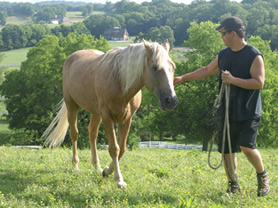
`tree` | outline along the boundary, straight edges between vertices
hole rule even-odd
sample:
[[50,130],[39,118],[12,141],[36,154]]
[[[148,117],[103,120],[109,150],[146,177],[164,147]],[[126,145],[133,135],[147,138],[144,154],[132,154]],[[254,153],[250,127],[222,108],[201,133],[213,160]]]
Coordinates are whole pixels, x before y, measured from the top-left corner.
[[25,30],[24,31],[24,26],[18,25],[12,25],[8,24],[1,30],[2,36],[3,46],[4,50],[8,50],[21,48],[26,47],[26,45],[28,41]]
[[1,40],[0,47],[1,50],[8,50],[34,46],[37,42],[50,33],[50,31],[48,27],[41,25],[27,24],[29,25],[11,25],[9,24],[4,27],[1,32],[2,36],[0,36]]
[[93,12],[94,6],[92,3],[90,3],[86,5],[87,9],[88,9],[88,13],[89,15]]
[[0,25],[4,26],[6,23],[7,12],[3,11],[0,11]]
[[86,17],[86,15],[87,17],[89,13],[87,8],[85,7],[83,7],[82,12],[82,16]]
[[[4,67],[0,67],[0,86],[4,80],[4,74],[6,70],[6,68]],[[0,53],[0,63],[1,63],[4,57],[4,54],[2,53]]]
[[174,36],[173,30],[168,26],[162,26],[158,28],[156,27],[150,28],[150,30],[145,34],[141,34],[141,37],[137,37],[140,39],[145,38],[143,39],[154,41],[152,42],[156,42],[163,43],[167,38],[170,43],[171,47],[173,47],[175,41]]
[[105,33],[104,32],[104,31],[110,28],[116,27],[120,27],[120,23],[119,22],[116,18],[112,17],[106,17],[102,15],[94,15],[84,20],[85,27],[86,26],[91,33],[93,35],[98,38]]
[[278,131],[277,133],[278,125],[278,120],[277,116],[278,110],[278,95],[277,91],[278,85],[278,55],[277,51],[272,51],[270,45],[270,41],[266,41],[262,40],[259,36],[251,36],[248,43],[258,48],[263,55],[265,64],[266,75],[264,88],[261,90],[262,98],[262,108],[263,112],[261,125],[258,132],[258,144],[262,146],[266,146],[277,147],[278,145]]
[[37,23],[43,22],[47,22],[51,20],[52,19],[54,19],[57,14],[56,13],[54,8],[52,7],[46,6],[48,7],[44,7],[42,10],[37,12],[33,17],[33,21]]
[[29,16],[31,17],[33,15],[35,10],[33,5],[30,3],[18,3],[13,6],[13,15],[16,16]]
[[29,47],[31,47],[38,43],[39,41],[45,37],[45,36],[50,34],[50,30],[47,26],[43,25],[41,25],[29,24],[25,26],[26,30],[29,30],[29,35],[27,37],[28,41],[26,46]]
[[269,15],[270,15],[269,10],[264,7],[263,5],[257,4],[257,6],[253,8],[249,11],[249,13],[247,17],[248,25],[247,24],[247,29],[249,33],[250,34],[254,34],[254,33],[257,29],[258,28],[263,26],[263,25],[268,23],[268,20],[270,20]]
[[130,35],[135,35],[142,31],[143,31],[144,25],[144,14],[142,13],[136,12],[132,12],[130,13],[126,13],[124,14],[126,21],[126,27]]
[[264,26],[260,27],[255,31],[254,35],[259,35],[260,33],[260,37],[264,40],[271,40],[270,45],[273,50],[276,49],[278,49],[278,27],[277,25],[273,25],[265,24]]
[[73,52],[80,49],[93,48],[99,49],[104,51],[108,50],[108,43],[105,39],[96,40],[92,35],[82,35],[78,37],[73,34],[71,34],[65,38],[62,37],[48,36],[43,39],[27,53],[27,60],[23,62],[20,70],[11,72],[6,75],[6,79],[1,86],[0,90],[2,95],[7,98],[6,103],[7,109],[9,113],[8,117],[10,129],[24,129],[33,139],[33,144],[42,144],[42,141],[38,140],[44,130],[48,126],[54,115],[56,105],[62,98],[62,70],[63,64],[67,56]]
[[65,37],[70,33],[75,33],[76,35],[87,34],[87,35],[90,34],[90,31],[88,30],[83,22],[79,22],[68,26],[63,24],[60,25],[55,27],[56,28],[51,29],[51,31],[54,35],[59,36],[59,32],[60,33]]

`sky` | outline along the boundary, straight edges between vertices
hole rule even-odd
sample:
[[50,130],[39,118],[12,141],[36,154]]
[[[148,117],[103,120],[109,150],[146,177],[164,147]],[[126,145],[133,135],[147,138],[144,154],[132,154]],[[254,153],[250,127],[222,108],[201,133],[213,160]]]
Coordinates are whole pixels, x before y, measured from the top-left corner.
[[[107,1],[114,3],[119,1],[121,0],[63,0],[66,1],[73,1],[77,2],[79,1],[83,2],[98,3],[105,3]],[[45,0],[0,0],[1,3],[2,1],[9,2],[27,2],[34,3],[42,1],[47,1]],[[170,0],[173,2],[178,3],[182,3],[189,4],[193,1],[191,0]],[[133,1],[139,4],[143,2],[151,2],[151,0],[130,0]],[[233,0],[231,1],[241,2],[241,0]]]

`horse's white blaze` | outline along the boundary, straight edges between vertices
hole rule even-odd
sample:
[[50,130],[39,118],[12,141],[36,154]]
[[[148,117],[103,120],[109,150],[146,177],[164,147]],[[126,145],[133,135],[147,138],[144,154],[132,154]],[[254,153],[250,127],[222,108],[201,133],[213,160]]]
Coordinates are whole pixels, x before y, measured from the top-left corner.
[[176,94],[174,88],[173,82],[173,78],[170,72],[170,66],[167,62],[166,66],[167,66],[165,69],[166,74],[169,86],[171,91],[171,95],[172,97],[176,96]]

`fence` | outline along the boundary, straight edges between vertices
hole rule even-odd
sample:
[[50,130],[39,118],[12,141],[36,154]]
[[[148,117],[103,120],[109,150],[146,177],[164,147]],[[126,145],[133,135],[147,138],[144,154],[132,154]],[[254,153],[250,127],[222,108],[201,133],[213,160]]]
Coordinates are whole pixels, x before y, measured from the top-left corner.
[[168,149],[181,150],[198,149],[202,149],[202,145],[192,145],[178,144],[174,144],[165,142],[157,141],[147,141],[143,142],[138,142],[139,148],[163,148]]

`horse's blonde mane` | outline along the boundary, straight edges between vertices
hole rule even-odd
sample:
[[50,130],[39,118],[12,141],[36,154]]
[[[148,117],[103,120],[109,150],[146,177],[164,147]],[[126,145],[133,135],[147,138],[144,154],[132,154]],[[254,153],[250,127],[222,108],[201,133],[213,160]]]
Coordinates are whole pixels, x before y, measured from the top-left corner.
[[[144,43],[134,43],[136,44],[131,44],[124,48],[119,47],[113,49],[109,51],[103,56],[102,61],[103,62],[110,65],[110,67],[112,62],[113,72],[118,76],[121,81],[123,91],[124,95],[141,77],[143,73],[144,68],[147,63],[147,52],[145,48]],[[164,47],[156,43],[145,43],[150,45],[152,49],[152,62],[159,66],[165,64],[165,61],[169,61],[174,64],[169,57],[167,52]]]

